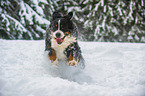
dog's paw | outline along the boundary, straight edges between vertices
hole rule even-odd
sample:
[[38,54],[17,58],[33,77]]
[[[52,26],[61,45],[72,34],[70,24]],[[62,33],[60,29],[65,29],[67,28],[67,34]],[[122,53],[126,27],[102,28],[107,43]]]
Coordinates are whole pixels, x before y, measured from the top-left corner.
[[78,66],[78,62],[76,60],[72,60],[68,62],[68,65],[71,66],[76,66],[74,67]]
[[57,58],[55,61],[51,60],[51,63],[54,65],[58,66],[58,63],[59,65]]

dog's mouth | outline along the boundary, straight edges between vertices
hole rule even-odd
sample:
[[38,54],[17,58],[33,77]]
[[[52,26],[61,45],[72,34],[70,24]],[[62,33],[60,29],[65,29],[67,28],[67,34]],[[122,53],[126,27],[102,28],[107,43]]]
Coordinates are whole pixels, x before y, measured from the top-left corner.
[[63,38],[56,38],[56,42],[59,44],[61,44],[63,42]]
[[62,38],[55,38],[57,43],[59,44],[63,44],[61,43],[65,40],[63,39],[68,35],[66,35]]

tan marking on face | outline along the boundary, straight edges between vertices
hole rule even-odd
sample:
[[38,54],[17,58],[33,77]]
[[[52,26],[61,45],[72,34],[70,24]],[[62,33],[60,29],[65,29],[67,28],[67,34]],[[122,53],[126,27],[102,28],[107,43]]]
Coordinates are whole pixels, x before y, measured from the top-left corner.
[[69,32],[65,32],[65,35],[69,35],[71,33]]

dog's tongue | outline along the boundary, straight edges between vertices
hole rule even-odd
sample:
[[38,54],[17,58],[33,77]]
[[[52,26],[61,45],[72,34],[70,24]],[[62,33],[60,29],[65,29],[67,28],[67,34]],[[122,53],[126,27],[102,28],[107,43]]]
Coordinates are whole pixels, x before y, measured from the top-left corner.
[[62,38],[56,38],[57,43],[60,44],[64,41],[63,40]]

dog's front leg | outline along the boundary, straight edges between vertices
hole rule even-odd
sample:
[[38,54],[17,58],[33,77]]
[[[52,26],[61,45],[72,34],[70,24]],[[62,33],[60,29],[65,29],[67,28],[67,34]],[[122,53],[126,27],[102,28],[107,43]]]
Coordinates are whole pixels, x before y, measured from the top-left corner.
[[77,43],[74,43],[68,47],[66,51],[67,51],[68,63],[69,66],[78,66],[79,60],[80,62],[81,52],[80,48]]
[[70,53],[68,60],[68,65],[71,66],[78,66],[78,60],[75,59],[77,58],[74,58]]
[[58,62],[56,54],[54,50],[52,49],[51,49],[48,55],[48,57],[51,61],[52,64],[58,65]]

